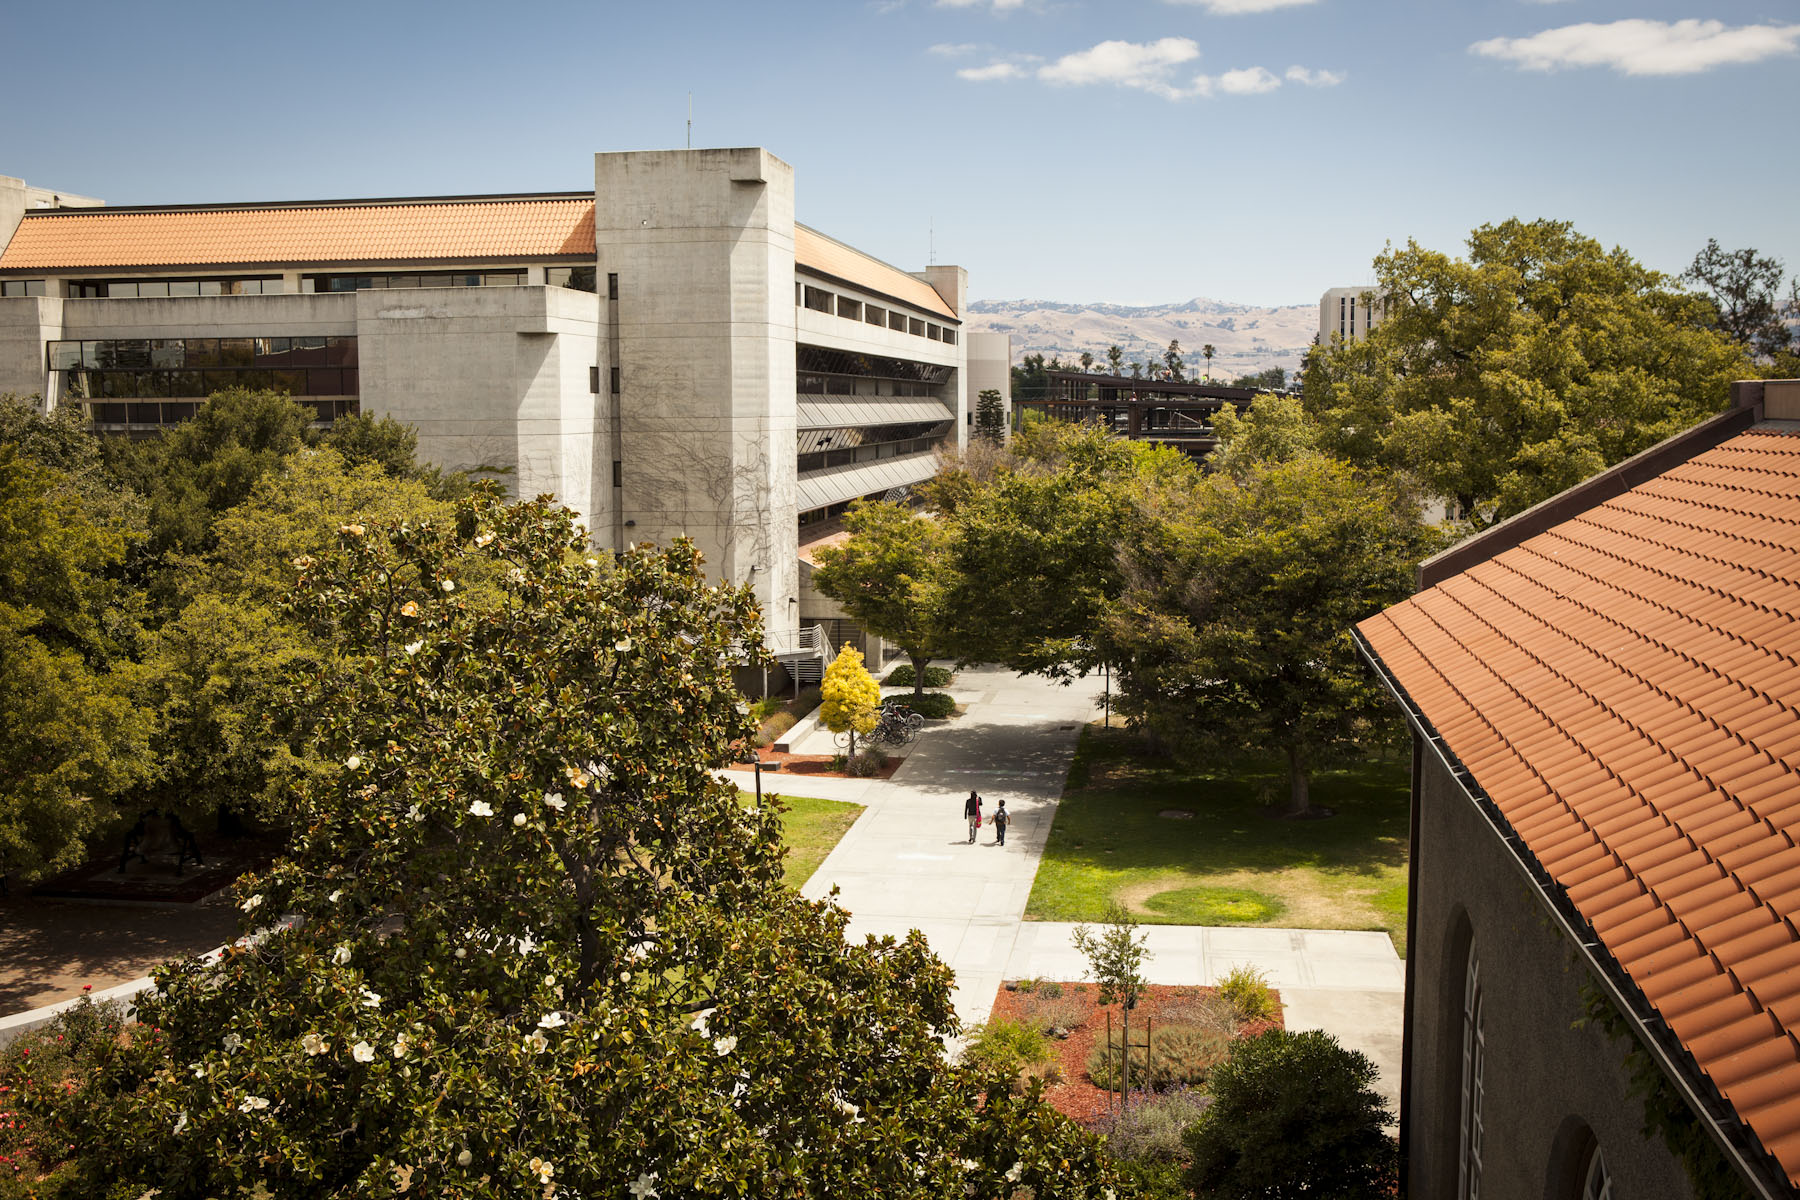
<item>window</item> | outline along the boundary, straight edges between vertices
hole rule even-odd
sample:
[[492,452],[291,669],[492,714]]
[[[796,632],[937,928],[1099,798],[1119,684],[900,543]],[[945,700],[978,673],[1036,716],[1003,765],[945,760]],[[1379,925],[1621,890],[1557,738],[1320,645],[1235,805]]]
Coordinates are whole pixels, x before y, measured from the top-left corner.
[[205,296],[281,294],[285,288],[281,276],[257,276],[259,277],[216,278],[81,280],[68,281],[65,291],[68,298],[159,298]]
[[837,302],[837,315],[842,318],[858,321],[862,320],[862,303],[847,297],[839,296]]
[[945,326],[942,330],[942,340],[947,344],[956,344],[957,340],[957,334],[955,329]]
[[810,310],[828,313],[833,311],[834,294],[827,291],[809,286],[805,286],[804,291],[804,307]]
[[462,271],[412,272],[372,274],[324,274],[302,276],[301,289],[302,293],[398,289],[430,287],[516,286],[525,284],[527,273],[523,268],[514,269]]
[[907,317],[903,313],[889,310],[889,328],[894,331],[907,332]]
[[1480,1192],[1483,1121],[1485,1043],[1482,1022],[1482,994],[1478,959],[1471,948],[1465,979],[1462,1021],[1462,1070],[1459,1169],[1457,1200],[1478,1200]]
[[1613,1200],[1610,1173],[1602,1151],[1597,1142],[1592,1148],[1585,1172],[1581,1200]]
[[612,486],[615,488],[622,488],[622,460],[612,460]]
[[924,336],[926,323],[922,320],[917,318],[909,318],[907,327],[909,332],[915,336]]
[[554,266],[546,268],[546,285],[553,286],[590,293],[596,292],[596,276],[597,268],[590,266]]
[[610,391],[612,395],[621,395],[621,368],[613,365],[610,369]]
[[588,370],[589,382],[589,389],[591,394],[598,394],[600,389],[599,386],[599,368],[596,366],[590,366]]
[[[314,335],[243,338],[114,339],[48,342],[46,354],[48,367],[63,401],[85,404],[91,420],[100,425],[156,427],[192,418],[201,399],[228,387],[275,388],[311,403],[321,421],[357,411],[358,377],[355,337]],[[102,400],[134,403],[93,403]]]
[[885,309],[868,303],[864,308],[864,320],[868,324],[880,327],[885,325],[887,320],[887,313]]
[[942,341],[942,328],[934,323],[927,323],[926,330],[927,337],[931,340]]
[[0,280],[0,297],[6,298],[40,296],[46,295],[46,281],[41,279],[33,280]]
[[619,299],[619,275],[616,273],[609,273],[607,277],[608,283],[608,299],[615,301]]

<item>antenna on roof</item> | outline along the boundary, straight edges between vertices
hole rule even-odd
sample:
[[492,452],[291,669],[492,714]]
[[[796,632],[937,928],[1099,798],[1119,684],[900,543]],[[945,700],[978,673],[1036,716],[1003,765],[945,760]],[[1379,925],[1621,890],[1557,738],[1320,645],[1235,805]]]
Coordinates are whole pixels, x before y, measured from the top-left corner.
[[691,151],[692,145],[693,103],[693,95],[690,90],[688,97],[687,138],[687,149]]
[[928,218],[928,266],[935,265],[935,241],[934,218]]

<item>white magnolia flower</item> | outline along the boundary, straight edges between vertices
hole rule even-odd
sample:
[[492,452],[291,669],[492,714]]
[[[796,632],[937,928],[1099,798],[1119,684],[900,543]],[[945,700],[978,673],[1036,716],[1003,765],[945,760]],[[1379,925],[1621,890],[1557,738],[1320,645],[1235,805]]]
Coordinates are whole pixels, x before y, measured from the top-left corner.
[[259,893],[249,897],[241,903],[240,908],[245,912],[249,912],[253,910],[263,902],[263,895]]
[[518,951],[521,955],[528,955],[536,949],[538,945],[529,934],[516,939],[516,944]]
[[361,1002],[362,1006],[372,1008],[378,1008],[381,1003],[381,995],[365,987],[361,991]]
[[553,1164],[540,1158],[534,1157],[529,1164],[529,1170],[537,1175],[541,1183],[549,1183],[554,1171]]
[[728,1035],[713,1040],[713,1047],[717,1056],[725,1056],[731,1054],[738,1043],[738,1038],[733,1035]]
[[631,651],[632,646],[632,642],[629,636],[626,636],[615,641],[615,650],[622,653]]
[[649,1200],[660,1196],[659,1192],[654,1185],[659,1173],[651,1172],[639,1176],[633,1183],[629,1184],[627,1189],[636,1200]]
[[348,943],[340,943],[334,949],[332,956],[333,963],[337,965],[344,965],[349,963],[352,957],[352,949]]
[[833,1095],[833,1101],[840,1114],[852,1118],[856,1118],[860,1111],[860,1107],[845,1100],[841,1097]]
[[957,1160],[964,1171],[974,1171],[980,1169],[980,1163],[972,1159],[965,1158]]
[[397,1033],[392,1047],[392,1054],[394,1058],[402,1058],[408,1050],[408,1035],[403,1031]]
[[342,894],[342,889],[337,889],[328,894],[327,900],[332,903],[336,903],[340,898]]
[[327,1052],[328,1044],[322,1036],[316,1032],[309,1032],[302,1037],[301,1042],[304,1051],[310,1056],[317,1056]]
[[546,974],[544,978],[545,987],[554,987],[556,984],[556,978],[554,974]]
[[357,770],[360,766],[362,761],[359,755],[351,755],[346,759],[344,764],[347,769],[353,771]]
[[514,815],[513,822],[514,827],[524,827],[527,823],[527,817],[522,812]]
[[493,541],[496,536],[491,532],[483,532],[475,537],[474,542],[477,547],[485,547]]
[[458,947],[455,952],[455,958],[459,960],[464,960],[467,956],[467,952],[466,948]]
[[703,1011],[695,1016],[689,1026],[704,1037],[710,1036],[708,1018],[708,1012]]
[[362,1063],[372,1062],[374,1058],[374,1049],[365,1041],[359,1041],[352,1048],[352,1055],[355,1061]]
[[592,569],[599,565],[597,558],[590,557],[585,560],[585,565]]
[[447,578],[440,581],[440,587],[443,592],[448,593],[455,590],[455,584],[453,580]]
[[469,807],[467,811],[472,815],[485,818],[494,815],[494,810],[486,801],[476,800]]
[[409,618],[414,618],[418,617],[421,611],[416,601],[409,600],[401,607],[400,612],[402,616]]
[[408,809],[407,816],[416,823],[424,820],[423,812],[418,804],[414,803]]
[[259,1096],[249,1095],[239,1104],[238,1108],[241,1113],[248,1113],[254,1111],[266,1110],[271,1105],[269,1100]]
[[1009,1182],[1016,1183],[1022,1176],[1024,1169],[1024,1165],[1022,1161],[1016,1161],[1005,1174],[1005,1179]]
[[526,581],[526,574],[521,568],[513,567],[508,570],[506,578],[509,583],[515,586],[522,586]]
[[560,1028],[566,1025],[566,1020],[559,1011],[553,1011],[541,1017],[538,1023],[539,1029],[551,1029]]
[[456,1159],[457,1163],[460,1167],[468,1167],[472,1161],[472,1152],[466,1148],[459,1152]]
[[1116,1195],[1113,1189],[1109,1187],[1102,1192],[1102,1200],[1116,1200]]
[[560,793],[546,793],[545,798],[545,804],[559,811],[563,811],[566,807],[566,802]]
[[632,977],[630,971],[624,971],[619,974],[618,978],[621,983],[629,983]]
[[416,655],[424,644],[422,639],[405,644],[404,650],[409,655]]
[[181,1110],[173,1127],[173,1132],[178,1134],[184,1131],[189,1122],[189,1113],[184,1109]]
[[234,1031],[226,1035],[223,1040],[223,1048],[227,1054],[231,1054],[242,1048],[244,1043],[242,1037]]
[[191,1071],[194,1078],[203,1078],[207,1075],[207,1070],[204,1063],[197,1061],[189,1064]]
[[524,1039],[525,1044],[536,1053],[542,1053],[547,1050],[549,1043],[541,1030],[534,1030],[529,1036]]

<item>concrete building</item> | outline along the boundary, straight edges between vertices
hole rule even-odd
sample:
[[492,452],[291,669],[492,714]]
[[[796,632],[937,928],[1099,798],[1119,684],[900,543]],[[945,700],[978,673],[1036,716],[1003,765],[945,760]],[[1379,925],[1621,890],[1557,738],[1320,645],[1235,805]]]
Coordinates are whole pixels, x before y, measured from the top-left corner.
[[798,628],[800,613],[799,549],[860,497],[898,495],[936,470],[938,451],[966,439],[971,361],[962,331],[967,275],[954,265],[907,273],[796,222],[794,170],[764,149],[597,154],[592,192],[121,208],[0,180],[0,391],[41,394],[46,405],[81,404],[98,430],[142,436],[189,417],[220,386],[279,387],[314,407],[323,423],[350,411],[392,417],[418,428],[421,459],[501,479],[518,496],[552,493],[584,517],[599,547],[694,536],[715,572],[754,585],[771,632]]
[[[1737,383],[1734,408],[1424,563],[1416,596],[1358,625],[1359,645],[1408,717],[1415,735],[1401,1138],[1405,1196],[1494,1200],[1598,1200],[1610,1196],[1691,1197],[1689,1150],[1713,1183],[1698,1194],[1790,1197],[1800,1185],[1800,590],[1800,380]],[[1647,1136],[1642,1082],[1651,1084],[1674,1132]]]
[[1383,306],[1371,287],[1341,287],[1329,289],[1321,298],[1318,341],[1321,346],[1330,346],[1334,338],[1343,343],[1352,342],[1367,334],[1383,317]]

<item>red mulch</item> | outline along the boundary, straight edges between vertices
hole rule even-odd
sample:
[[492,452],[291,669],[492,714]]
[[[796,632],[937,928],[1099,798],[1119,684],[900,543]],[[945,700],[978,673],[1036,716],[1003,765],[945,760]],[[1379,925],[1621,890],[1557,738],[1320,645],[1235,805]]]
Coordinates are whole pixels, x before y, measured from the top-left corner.
[[[1089,1082],[1086,1065],[1089,1053],[1107,1030],[1107,1010],[1112,1012],[1115,1029],[1120,1019],[1116,1004],[1104,1009],[1096,1005],[1097,985],[1089,983],[1061,983],[1063,996],[1086,1000],[1090,1015],[1085,1022],[1072,1030],[1068,1038],[1058,1043],[1062,1081],[1045,1089],[1045,1100],[1054,1108],[1078,1122],[1092,1125],[1107,1118],[1109,1093]],[[1171,1003],[1217,992],[1217,988],[1151,984],[1133,1012],[1133,1041],[1141,1039],[1142,1017],[1157,1019]],[[1003,985],[997,993],[992,1016],[1023,1020],[1028,992],[1009,990]],[[1239,1026],[1239,1036],[1254,1036],[1270,1029],[1285,1028],[1279,1009],[1276,1017]]]
[[[766,749],[761,752],[765,781],[784,775],[837,778],[849,778],[846,772],[832,770],[833,756],[797,754]],[[889,755],[885,766],[872,778],[889,779],[904,761],[904,756],[897,757]],[[727,769],[753,772],[752,762],[745,761],[733,764]],[[769,768],[770,763],[780,763],[780,771],[771,772]]]

